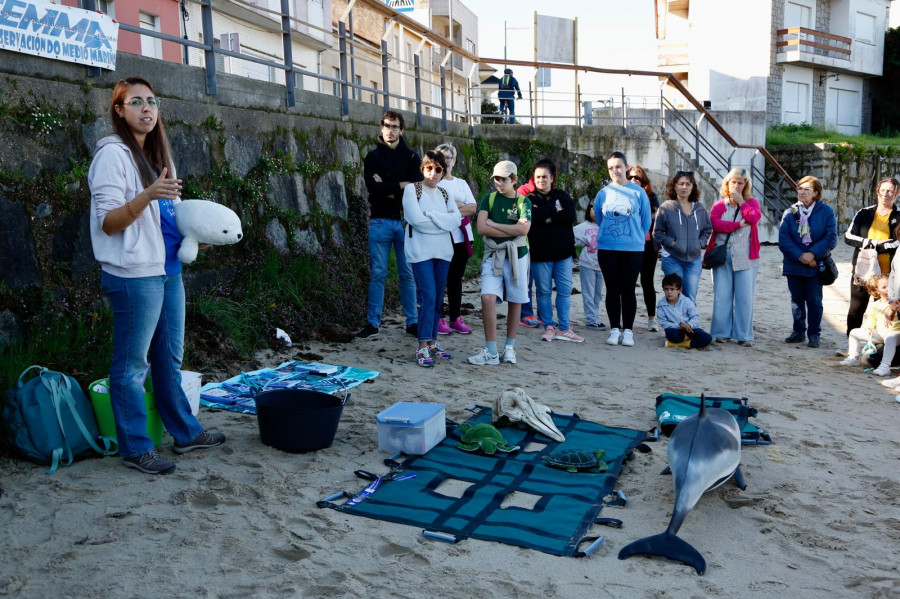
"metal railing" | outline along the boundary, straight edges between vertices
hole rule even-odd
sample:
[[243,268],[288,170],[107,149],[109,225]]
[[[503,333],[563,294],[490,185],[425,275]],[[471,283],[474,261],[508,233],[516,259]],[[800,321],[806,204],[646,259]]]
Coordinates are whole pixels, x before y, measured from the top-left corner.
[[797,50],[814,54],[849,60],[851,55],[851,49],[852,39],[803,27],[791,27],[785,29],[781,29],[776,32],[778,39],[776,45],[779,49],[790,50]]

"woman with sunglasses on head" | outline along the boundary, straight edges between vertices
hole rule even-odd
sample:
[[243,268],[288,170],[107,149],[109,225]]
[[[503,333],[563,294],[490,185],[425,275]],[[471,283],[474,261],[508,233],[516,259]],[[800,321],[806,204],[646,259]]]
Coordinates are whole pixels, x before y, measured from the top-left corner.
[[597,256],[607,290],[606,305],[611,328],[606,344],[629,346],[634,346],[633,324],[636,313],[635,285],[643,263],[646,236],[650,231],[652,219],[650,201],[644,189],[626,178],[628,166],[624,153],[614,151],[606,161],[611,183],[599,191],[594,201],[594,214],[598,225],[597,242]]
[[418,345],[416,353],[417,364],[424,367],[433,367],[435,358],[448,359],[453,357],[436,343],[445,285],[451,261],[454,255],[453,241],[449,232],[460,227],[461,219],[459,210],[445,189],[438,186],[447,168],[443,153],[435,151],[427,151],[422,161],[420,169],[424,177],[422,182],[405,186],[402,202],[407,228],[404,253],[412,268],[418,294]]
[[712,227],[706,207],[699,200],[701,195],[692,171],[678,171],[668,183],[666,189],[666,200],[657,212],[653,235],[655,240],[662,248],[662,270],[664,274],[677,274],[683,279],[683,293],[696,305],[699,282],[702,272],[702,254],[712,232]]
[[738,167],[732,169],[726,176],[720,188],[721,199],[712,206],[710,216],[714,234],[708,246],[725,245],[727,249],[725,264],[712,269],[714,292],[713,310],[710,332],[717,343],[724,343],[729,339],[736,339],[741,346],[751,347],[754,338],[753,323],[753,307],[756,277],[759,270],[760,244],[757,224],[761,218],[761,209],[758,201],[750,196],[752,183],[748,169]]
[[473,251],[473,232],[470,220],[477,210],[477,204],[471,189],[466,181],[451,174],[456,163],[457,151],[452,144],[441,144],[434,149],[444,156],[447,168],[438,185],[446,190],[451,200],[455,202],[462,218],[460,227],[451,231],[454,251],[447,278],[448,318],[441,317],[438,326],[438,334],[449,334],[454,331],[461,334],[471,334],[471,329],[465,325],[461,317],[462,283],[468,261]]
[[[860,249],[873,248],[877,251],[879,265],[882,273],[890,273],[892,259],[899,244],[896,231],[900,225],[900,209],[894,204],[900,189],[900,182],[892,176],[879,181],[876,186],[876,204],[858,210],[844,235],[845,243],[854,247],[852,265],[854,272]],[[856,284],[851,276],[850,291],[850,302],[847,318],[847,334],[855,328],[860,328],[869,302],[869,293],[864,285]],[[842,349],[838,353],[845,353]]]
[[160,112],[160,102],[149,82],[136,76],[116,83],[110,106],[110,116],[115,133],[98,141],[88,176],[90,191],[90,228],[94,254],[101,267],[101,285],[110,302],[113,314],[113,353],[108,386],[120,453],[126,466],[150,474],[166,474],[176,469],[174,463],[158,454],[147,432],[143,382],[150,371],[155,403],[167,431],[174,437],[174,453],[179,454],[223,444],[225,435],[205,432],[193,414],[182,387],[180,369],[184,352],[185,293],[177,254],[181,240],[175,224],[174,205],[180,201],[181,181],[177,179]]
[[793,319],[793,332],[785,339],[785,343],[801,343],[808,338],[808,347],[818,348],[823,314],[822,285],[818,280],[819,264],[835,248],[837,238],[835,217],[832,208],[822,201],[823,186],[816,177],[806,176],[798,181],[797,194],[798,202],[784,212],[779,231],[779,247],[783,255],[782,274],[786,277],[790,294]]
[[659,254],[652,237],[652,233],[659,205],[657,196],[647,175],[641,166],[636,165],[629,167],[626,177],[629,181],[638,185],[645,190],[650,202],[651,210],[651,228],[645,239],[643,260],[640,273],[640,283],[642,288],[644,300],[648,315],[647,330],[653,332],[659,331],[659,326],[656,319],[656,293],[654,285],[654,275]]

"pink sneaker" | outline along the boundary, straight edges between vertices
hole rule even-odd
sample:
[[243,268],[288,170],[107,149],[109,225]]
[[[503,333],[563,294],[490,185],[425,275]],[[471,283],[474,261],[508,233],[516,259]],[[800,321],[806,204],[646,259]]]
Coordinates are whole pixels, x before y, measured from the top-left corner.
[[560,330],[555,333],[554,339],[559,340],[580,343],[584,341],[584,338],[576,334],[570,329],[564,331]]
[[450,323],[449,327],[458,333],[463,334],[469,334],[473,331],[468,327],[466,326],[460,317]]
[[447,335],[451,333],[451,328],[447,324],[446,318],[440,318],[439,321],[437,331],[439,335]]
[[552,341],[556,335],[556,329],[552,326],[547,326],[544,333],[542,334],[541,339],[548,342]]

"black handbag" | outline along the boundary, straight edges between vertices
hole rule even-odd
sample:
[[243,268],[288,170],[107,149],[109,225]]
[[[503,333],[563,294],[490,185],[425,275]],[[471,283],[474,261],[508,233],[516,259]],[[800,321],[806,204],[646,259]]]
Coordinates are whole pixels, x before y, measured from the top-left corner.
[[[706,249],[702,262],[702,269],[710,269],[719,267],[724,265],[727,259],[727,244],[731,235],[729,231],[722,245],[714,245]],[[741,213],[739,207],[735,215],[734,221],[737,221]]]
[[819,261],[817,277],[819,282],[824,286],[827,286],[833,284],[839,276],[839,272],[837,266],[829,253]]

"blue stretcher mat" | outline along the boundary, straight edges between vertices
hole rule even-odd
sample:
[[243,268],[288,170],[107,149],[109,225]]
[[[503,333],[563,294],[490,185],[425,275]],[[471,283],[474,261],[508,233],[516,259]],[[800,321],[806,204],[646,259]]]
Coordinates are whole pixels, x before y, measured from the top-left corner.
[[[448,428],[448,436],[425,455],[407,458],[367,494],[368,489],[354,495],[341,493],[319,502],[319,507],[328,507],[347,513],[419,527],[429,532],[447,533],[453,541],[470,537],[530,548],[556,555],[582,557],[581,545],[596,538],[585,536],[594,523],[622,525],[620,521],[596,517],[604,505],[624,505],[624,494],[615,499],[614,486],[625,462],[635,448],[650,451],[640,443],[648,438],[645,431],[608,427],[570,415],[553,414],[553,420],[566,439],[561,445],[530,430],[508,427],[500,429],[509,444],[523,447],[518,452],[487,455],[462,451],[455,446],[460,439],[460,427]],[[569,472],[548,466],[543,458],[562,449],[606,450],[607,472]],[[460,497],[441,494],[435,490],[447,479],[456,479],[458,485],[469,485]],[[518,498],[531,496],[533,507],[501,506],[505,497],[514,491]],[[490,423],[491,410],[480,407],[469,423]],[[534,451],[524,451],[530,443],[546,444]],[[351,498],[340,503],[340,497]]]

